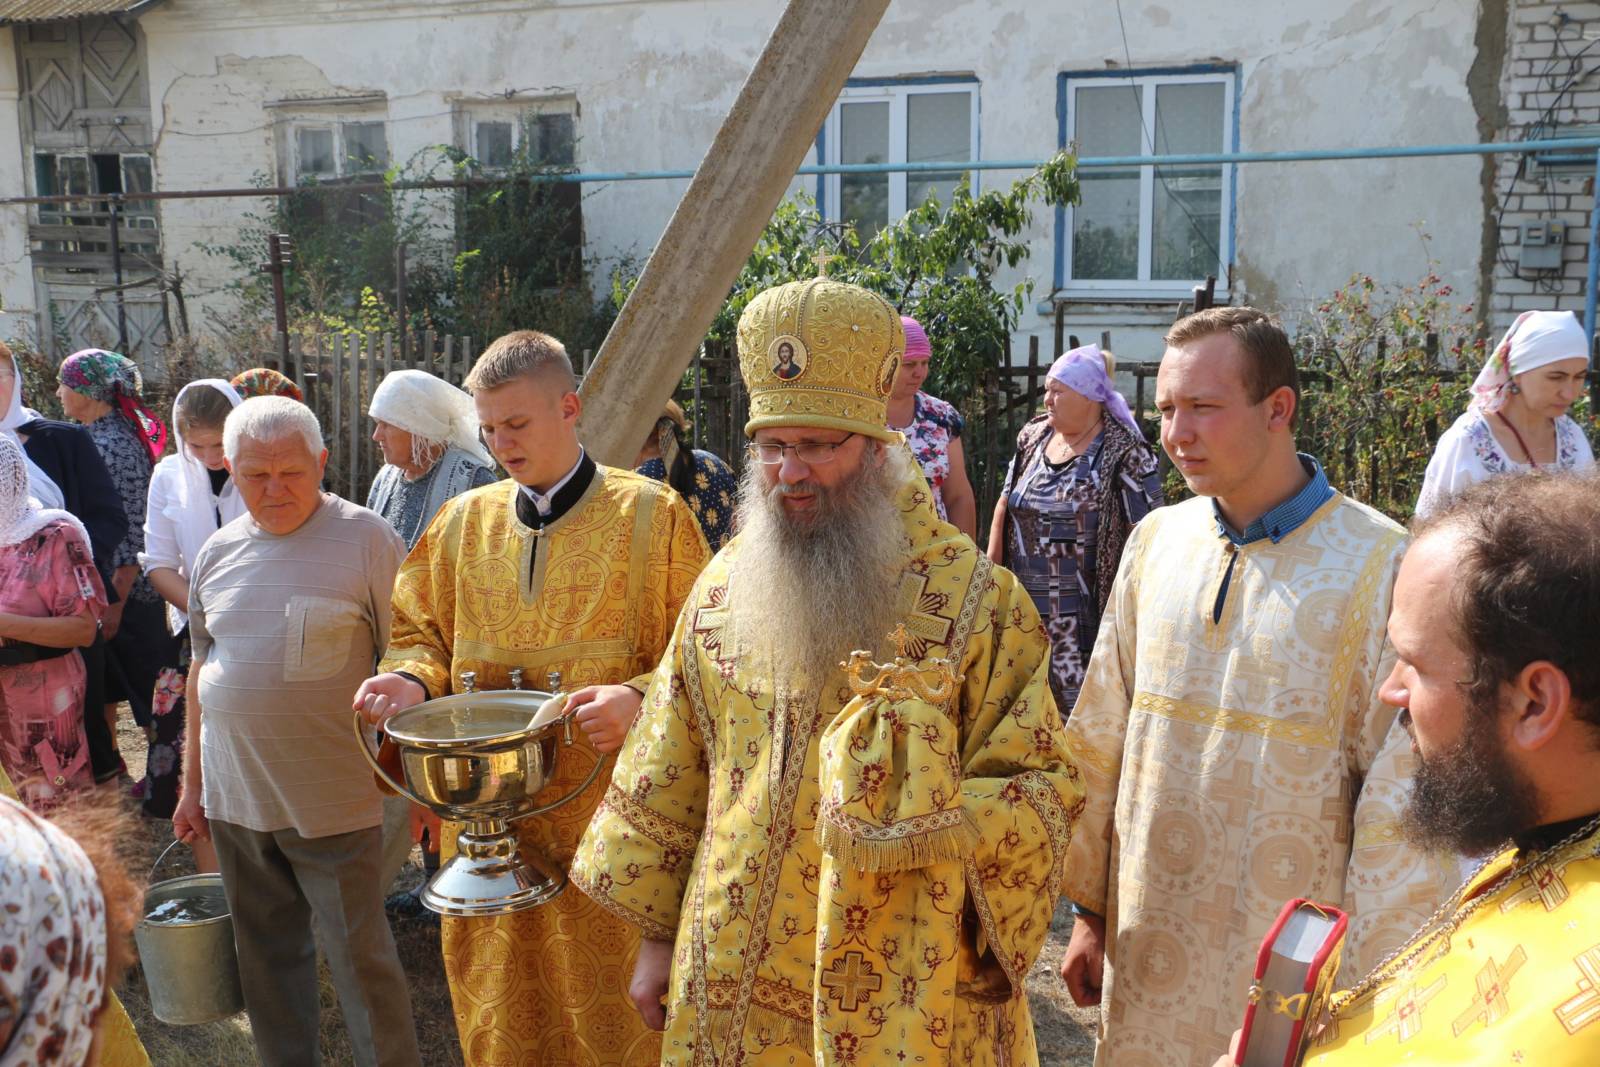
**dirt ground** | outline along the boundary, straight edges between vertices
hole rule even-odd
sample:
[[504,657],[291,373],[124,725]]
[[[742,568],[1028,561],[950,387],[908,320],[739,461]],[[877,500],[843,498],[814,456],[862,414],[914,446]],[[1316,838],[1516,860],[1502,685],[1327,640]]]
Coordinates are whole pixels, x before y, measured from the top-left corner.
[[[136,967],[119,992],[155,1067],[254,1067],[258,1064],[247,1018],[242,1014],[217,1023],[190,1027],[167,1026],[153,1017],[142,972]],[[1092,1057],[1095,1011],[1075,1008],[1057,974],[1073,919],[1064,905],[1057,911],[1048,942],[1027,982],[1042,1064],[1051,1067],[1087,1067]],[[441,961],[437,926],[417,919],[394,922],[394,932],[401,960],[408,976],[423,1062],[427,1067],[460,1067],[462,1062]],[[354,1064],[335,995],[324,966],[321,976],[321,1026],[323,1063],[332,1067]],[[136,804],[129,802],[137,836],[130,849],[141,875],[172,839],[170,823],[139,817]],[[143,776],[145,740],[124,707],[118,733],[121,750],[134,778]],[[158,880],[194,871],[186,849],[176,848],[156,876]],[[415,857],[401,877],[419,881],[423,872]]]

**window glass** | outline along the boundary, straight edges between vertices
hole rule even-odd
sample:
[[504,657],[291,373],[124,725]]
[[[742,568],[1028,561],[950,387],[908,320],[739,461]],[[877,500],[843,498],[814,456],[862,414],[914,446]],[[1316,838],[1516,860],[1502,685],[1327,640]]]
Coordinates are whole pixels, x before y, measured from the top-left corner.
[[503,168],[511,165],[513,153],[513,123],[506,121],[485,121],[476,124],[474,154],[479,164],[488,168]]
[[[1080,173],[1081,202],[1074,208],[1072,275],[1075,279],[1137,278],[1140,229],[1140,179],[1138,167],[1123,170],[1091,169]],[[1141,155],[1143,137],[1141,126],[1142,86],[1116,85],[1077,88],[1075,135],[1080,157]]]
[[537,162],[550,166],[570,166],[575,164],[575,128],[574,117],[570,114],[559,113],[555,114],[542,114],[537,116],[538,144],[534,156]]
[[351,122],[342,125],[346,166],[345,173],[369,173],[385,170],[389,164],[389,154],[386,139],[384,122]]
[[[972,131],[972,96],[969,91],[911,93],[906,99],[906,162],[968,161],[971,157]],[[906,203],[908,210],[919,206],[931,195],[948,207],[962,172],[908,173]]]
[[[1158,171],[1154,191],[1152,263],[1151,272],[1154,279],[1194,280],[1216,272],[1220,258],[1223,167],[1164,167]],[[1156,86],[1154,137],[1157,155],[1186,154],[1223,151],[1225,87],[1219,82],[1162,85]]]
[[[888,162],[890,104],[887,100],[861,102],[842,102],[839,108],[840,124],[840,162],[846,164],[872,164]],[[841,176],[841,218],[854,223],[863,244],[888,223],[889,174],[846,174]]]
[[326,128],[298,128],[296,132],[297,156],[297,177],[302,179],[310,177],[330,177],[336,174],[334,155],[333,131]]

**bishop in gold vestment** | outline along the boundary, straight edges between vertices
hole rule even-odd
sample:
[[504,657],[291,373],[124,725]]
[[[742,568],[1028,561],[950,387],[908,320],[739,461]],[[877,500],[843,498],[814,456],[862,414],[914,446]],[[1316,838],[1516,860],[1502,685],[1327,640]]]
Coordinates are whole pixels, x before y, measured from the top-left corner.
[[1199,497],[1149,513],[1131,535],[1078,703],[1066,728],[1083,760],[1088,806],[1069,861],[1066,895],[1105,920],[1107,933],[1097,1065],[1210,1065],[1240,1021],[1260,942],[1285,901],[1303,895],[1351,913],[1343,982],[1394,950],[1446,895],[1457,870],[1405,845],[1397,820],[1412,766],[1407,737],[1377,692],[1394,659],[1383,638],[1393,582],[1404,546],[1403,530],[1373,510],[1334,492],[1288,535],[1238,546],[1221,535],[1211,499]]
[[[766,291],[747,308],[738,335],[757,453],[747,471],[739,536],[720,552],[697,583],[571,871],[574,881],[609,911],[643,930],[652,945],[673,944],[663,1063],[728,1065],[1027,1064],[1037,1059],[1023,982],[1047,934],[1082,792],[1048,685],[1049,641],[1028,593],[935,512],[929,492],[898,434],[886,430],[883,405],[903,343],[899,316],[886,302],[855,287],[820,279]],[[782,582],[782,566],[746,575],[778,531],[749,522],[804,496],[793,512],[817,511],[826,525],[845,505],[819,502],[848,480],[824,472],[859,458],[882,463],[883,526],[891,539],[883,570],[863,577],[884,583],[884,604],[808,603]],[[876,659],[899,658],[849,677],[833,662],[800,679],[764,669],[738,625],[766,610],[777,622],[751,624],[805,642],[813,619],[883,617],[897,633],[870,638]],[[771,351],[787,344],[800,373],[779,374]],[[803,557],[826,533],[812,529],[793,538]]]
[[[404,563],[395,584],[393,637],[381,670],[405,672],[423,683],[431,697],[451,693],[462,671],[475,671],[480,689],[510,688],[509,670],[522,667],[533,686],[558,671],[564,691],[597,684],[631,683],[642,691],[664,650],[681,606],[708,555],[697,521],[679,496],[646,477],[594,464],[584,457],[575,478],[589,478],[569,510],[537,530],[518,517],[518,486],[508,480],[465,494],[446,504]],[[520,1067],[537,1064],[646,1065],[659,1061],[659,1037],[645,1029],[625,994],[639,940],[637,931],[571,888],[549,903],[501,918],[442,919],[443,953],[464,1054],[469,1067]],[[574,801],[516,824],[520,836],[565,866],[604,791],[604,772]],[[600,757],[582,741],[564,753],[546,799],[555,799],[581,782]]]

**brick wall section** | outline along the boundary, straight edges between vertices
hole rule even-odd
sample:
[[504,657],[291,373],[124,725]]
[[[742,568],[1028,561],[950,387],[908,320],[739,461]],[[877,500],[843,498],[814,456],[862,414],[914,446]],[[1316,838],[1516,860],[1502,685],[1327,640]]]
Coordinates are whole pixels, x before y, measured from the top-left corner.
[[[1584,310],[1590,214],[1594,201],[1593,170],[1554,177],[1521,156],[1497,156],[1496,193],[1501,208],[1498,262],[1494,266],[1490,316],[1495,327],[1504,328],[1524,309]],[[1514,1],[1511,6],[1504,88],[1509,123],[1500,140],[1555,137],[1584,124],[1600,125],[1600,3],[1530,3]],[[1568,224],[1560,271],[1518,270],[1520,224],[1539,220],[1558,220]]]

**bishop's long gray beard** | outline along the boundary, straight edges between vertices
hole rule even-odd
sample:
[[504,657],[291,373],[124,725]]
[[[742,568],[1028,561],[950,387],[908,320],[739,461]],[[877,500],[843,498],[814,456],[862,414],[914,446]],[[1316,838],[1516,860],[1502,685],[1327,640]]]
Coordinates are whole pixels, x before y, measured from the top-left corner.
[[908,544],[894,496],[908,474],[909,455],[891,447],[883,464],[868,462],[858,474],[831,491],[806,482],[789,490],[816,493],[815,515],[809,522],[796,522],[783,511],[783,485],[766,486],[761,466],[752,462],[743,473],[738,513],[739,547],[729,582],[729,624],[734,652],[762,674],[782,681],[788,692],[815,696],[852,650],[882,648],[902,613],[897,597],[900,575],[907,562]]

